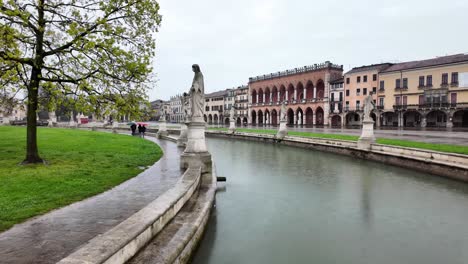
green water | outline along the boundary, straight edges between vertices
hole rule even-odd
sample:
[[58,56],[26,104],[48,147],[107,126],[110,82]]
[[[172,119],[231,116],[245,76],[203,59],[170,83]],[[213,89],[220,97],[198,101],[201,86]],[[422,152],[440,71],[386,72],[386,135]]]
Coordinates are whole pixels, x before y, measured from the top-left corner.
[[245,141],[209,138],[208,145],[216,163],[218,175],[227,177],[227,184],[221,183],[216,200],[217,205],[210,218],[206,232],[191,263],[256,263],[375,264],[468,264],[468,184],[453,181],[418,172],[350,157],[297,148]]

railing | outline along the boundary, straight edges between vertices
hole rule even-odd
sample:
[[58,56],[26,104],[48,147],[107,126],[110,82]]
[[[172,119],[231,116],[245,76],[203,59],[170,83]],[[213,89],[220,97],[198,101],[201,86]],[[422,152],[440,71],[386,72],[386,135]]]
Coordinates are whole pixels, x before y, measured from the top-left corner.
[[458,103],[449,103],[443,102],[445,103],[433,103],[419,104],[399,105],[393,105],[393,109],[396,110],[404,110],[413,109],[417,110],[422,109],[438,109],[459,108],[467,108],[468,106],[468,102]]
[[[342,102],[331,102],[330,105],[330,112],[333,113],[342,113],[343,111],[343,106]],[[338,109],[335,109],[335,107],[336,105]]]
[[327,62],[319,64],[309,65],[311,66],[306,66],[289,70],[281,71],[274,73],[267,74],[261,75],[254,77],[250,77],[248,82],[252,82],[266,80],[296,74],[325,69],[332,69],[343,70],[343,65],[332,64],[331,62],[327,61]]
[[360,111],[363,109],[359,106],[357,106],[353,108],[348,106],[345,106],[344,109],[345,112],[356,111]]

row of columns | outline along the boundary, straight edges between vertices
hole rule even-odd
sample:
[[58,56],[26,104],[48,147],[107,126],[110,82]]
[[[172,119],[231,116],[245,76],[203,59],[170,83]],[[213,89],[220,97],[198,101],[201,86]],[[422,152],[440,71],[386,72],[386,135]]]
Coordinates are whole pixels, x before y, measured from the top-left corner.
[[[390,124],[386,124],[385,117],[384,117],[379,113],[375,113],[376,115],[376,125],[377,127],[386,126]],[[405,126],[404,121],[404,112],[396,112],[398,127],[403,127]],[[453,122],[452,117],[450,113],[445,113],[446,115],[446,127],[448,128],[452,128],[453,126]],[[421,127],[423,128],[427,126],[427,114],[423,114],[419,113],[421,115],[420,126]],[[346,118],[346,114],[341,115],[342,124],[340,125],[345,126]],[[358,114],[359,118],[361,124],[363,119],[362,114]]]
[[[306,114],[296,113],[294,113],[293,118],[293,124],[298,125],[304,125],[306,124],[307,116]],[[270,113],[266,113],[263,117],[263,124],[270,125],[272,124],[272,118]],[[313,119],[312,121],[313,125],[316,125],[316,114],[314,111],[312,115]],[[277,114],[277,124],[281,123],[280,122],[280,114]],[[257,124],[259,124],[259,118],[257,115]],[[302,121],[302,123],[300,122],[298,121]],[[325,124],[327,123],[325,122],[324,122]],[[302,114],[302,119],[301,117]],[[325,116],[324,119],[325,121]]]
[[[288,101],[289,95],[289,90],[285,90],[285,98],[284,100]],[[317,92],[316,87],[313,87],[313,98],[316,99],[316,96]],[[294,100],[297,100],[297,88],[294,88]],[[266,103],[266,93],[263,93],[262,100],[263,103]],[[277,101],[281,101],[280,92],[278,89],[277,96]],[[269,102],[272,102],[273,96],[273,92],[270,92],[270,98]],[[304,98],[306,98],[307,92],[307,88],[304,88]],[[257,93],[256,96],[256,102],[259,103],[259,93]],[[251,102],[253,101],[252,98],[252,94],[251,97]]]

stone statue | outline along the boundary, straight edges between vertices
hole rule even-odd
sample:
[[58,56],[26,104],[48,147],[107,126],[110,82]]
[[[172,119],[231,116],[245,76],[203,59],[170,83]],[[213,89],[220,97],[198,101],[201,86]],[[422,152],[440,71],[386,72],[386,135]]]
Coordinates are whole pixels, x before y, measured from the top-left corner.
[[165,122],[166,120],[166,110],[163,110],[161,115],[159,121]]
[[230,113],[230,120],[235,120],[235,110],[234,106],[231,106]]
[[280,115],[281,113],[280,120],[281,121],[287,121],[287,114],[286,105],[284,101],[281,106]]
[[375,107],[375,104],[372,97],[372,92],[370,92],[368,96],[365,98],[364,103],[364,121],[368,121],[373,119],[371,117],[370,115],[372,111]]
[[184,93],[182,97],[182,112],[184,113],[185,117],[186,120],[188,121],[190,114],[190,98],[189,94],[185,93]]
[[199,122],[203,122],[204,106],[205,101],[204,98],[204,84],[203,75],[200,70],[200,67],[196,64],[192,65],[193,73],[195,73],[191,88],[189,93],[190,97],[191,109],[190,118],[191,116],[192,121]]

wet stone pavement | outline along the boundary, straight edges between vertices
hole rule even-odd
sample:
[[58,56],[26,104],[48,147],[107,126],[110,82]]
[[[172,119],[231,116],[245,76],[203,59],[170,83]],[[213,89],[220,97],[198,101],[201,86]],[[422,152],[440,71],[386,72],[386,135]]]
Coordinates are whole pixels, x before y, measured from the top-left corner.
[[56,210],[18,225],[0,234],[0,263],[5,264],[13,263],[17,264],[26,263],[40,264],[45,263],[55,263],[75,251],[82,245],[94,237],[104,233],[144,207],[175,184],[181,175],[179,167],[179,159],[181,152],[173,142],[167,141],[162,141],[152,138],[147,138],[159,145],[165,153],[159,161],[137,176],[110,190],[98,195]]

